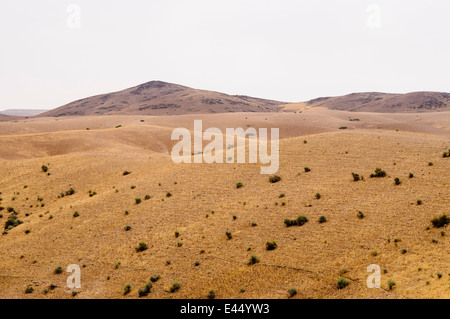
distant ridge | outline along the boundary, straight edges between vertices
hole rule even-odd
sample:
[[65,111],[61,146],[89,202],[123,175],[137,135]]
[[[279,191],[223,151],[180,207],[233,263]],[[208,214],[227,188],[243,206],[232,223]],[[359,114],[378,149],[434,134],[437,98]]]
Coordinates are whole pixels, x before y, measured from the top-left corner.
[[193,113],[217,113],[240,112],[276,112],[280,110],[283,102],[261,99],[245,96],[235,96],[217,92],[194,89],[179,85],[160,81],[151,81],[122,91],[90,97],[76,101],[44,113],[38,116],[50,116],[54,117],[67,116],[102,115],[122,114],[151,115],[175,115]]
[[7,109],[9,110],[1,111],[0,110],[0,114],[6,115],[17,116],[32,116],[40,114],[49,111],[46,109]]
[[342,110],[358,112],[398,113],[403,112],[423,112],[450,111],[450,94],[437,92],[416,92],[404,94],[392,94],[373,92],[367,93],[355,93],[343,96],[335,97],[323,97],[308,101],[306,104],[313,107],[323,107],[334,110]]
[[[289,111],[290,107],[295,104],[240,95],[230,95],[218,92],[194,89],[185,86],[159,81],[152,81],[120,91],[81,99],[35,116],[40,117],[52,117],[98,115],[169,115],[242,112],[280,112],[284,110]],[[366,92],[334,97],[321,97],[300,104],[310,107],[320,107],[335,110],[342,110],[356,112],[397,113],[420,112],[429,112],[450,111],[450,94],[437,92],[416,92],[404,94],[396,94],[373,92]]]

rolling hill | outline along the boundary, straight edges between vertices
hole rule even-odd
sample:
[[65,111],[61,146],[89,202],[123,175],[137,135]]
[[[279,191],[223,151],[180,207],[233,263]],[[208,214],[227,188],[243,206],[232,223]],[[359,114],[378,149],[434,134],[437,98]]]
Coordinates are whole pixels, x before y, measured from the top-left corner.
[[450,110],[450,93],[428,92],[416,92],[404,94],[392,94],[371,92],[373,93],[355,93],[343,96],[335,97],[325,97],[319,98],[306,102],[307,105],[313,107],[323,107],[334,110],[343,110],[357,112],[397,113],[404,112],[419,112],[446,111]]
[[192,113],[217,113],[240,112],[276,112],[280,110],[280,105],[285,104],[282,102],[260,99],[246,96],[234,96],[216,92],[194,89],[179,85],[158,81],[152,81],[122,91],[90,97],[76,101],[39,115],[40,118],[45,116],[52,117],[71,116],[124,114],[131,115],[176,115]]

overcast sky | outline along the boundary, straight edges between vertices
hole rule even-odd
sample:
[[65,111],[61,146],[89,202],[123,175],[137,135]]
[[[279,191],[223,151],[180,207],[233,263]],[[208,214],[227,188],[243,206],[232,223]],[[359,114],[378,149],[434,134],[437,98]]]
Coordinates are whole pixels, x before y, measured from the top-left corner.
[[285,101],[303,101],[322,96],[330,96],[366,91],[394,92],[429,91],[450,91],[450,0],[398,0],[376,1],[354,0],[276,0],[127,0],[39,0],[0,0],[0,109],[29,108],[54,108],[83,97],[120,90],[153,80],[159,80],[231,94],[242,94]]

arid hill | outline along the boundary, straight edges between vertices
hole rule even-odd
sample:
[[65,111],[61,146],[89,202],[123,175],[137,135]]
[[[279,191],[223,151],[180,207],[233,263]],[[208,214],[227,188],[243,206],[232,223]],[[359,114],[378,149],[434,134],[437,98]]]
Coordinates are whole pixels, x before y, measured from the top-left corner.
[[55,117],[66,116],[105,115],[119,114],[136,115],[176,115],[192,113],[217,113],[240,112],[277,112],[284,103],[282,102],[261,99],[245,96],[233,96],[216,92],[194,89],[179,85],[158,81],[152,81],[122,91],[90,97],[73,102],[45,113],[38,115]]
[[341,110],[363,112],[392,113],[409,112],[419,112],[446,111],[450,110],[450,93],[428,92],[416,92],[405,94],[390,94],[373,92],[371,93],[355,93],[343,96],[335,97],[323,97],[312,100],[306,103],[308,106],[317,107],[323,107],[334,110]]

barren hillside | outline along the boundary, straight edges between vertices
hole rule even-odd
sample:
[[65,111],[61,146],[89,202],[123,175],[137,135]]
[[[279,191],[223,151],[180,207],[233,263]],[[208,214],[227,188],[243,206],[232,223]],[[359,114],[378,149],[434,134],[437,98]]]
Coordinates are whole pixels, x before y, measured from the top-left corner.
[[349,95],[336,97],[328,97],[318,98],[307,102],[307,106],[318,107],[323,107],[335,110],[344,110],[358,112],[400,113],[403,112],[421,112],[444,111],[450,111],[450,93],[428,92],[412,92],[414,93],[402,94],[370,93],[354,93]]
[[118,92],[110,93],[87,98],[73,102],[61,107],[39,115],[41,117],[50,116],[54,117],[67,116],[94,115],[128,114],[151,115],[176,115],[190,113],[216,113],[239,112],[277,112],[282,102],[273,101],[244,96],[233,96],[221,93],[209,91],[192,89],[184,86],[158,81],[152,81]]
[[[0,187],[1,225],[3,229],[13,213],[22,222],[0,236],[0,298],[73,298],[72,290],[66,287],[66,266],[73,264],[81,266],[82,286],[74,298],[139,298],[138,289],[159,276],[147,298],[206,298],[209,290],[214,290],[217,298],[289,298],[289,288],[297,288],[296,298],[450,298],[450,248],[448,227],[434,228],[431,222],[433,218],[450,213],[449,159],[442,156],[449,149],[448,112],[439,118],[425,113],[418,118],[412,114],[393,114],[387,117],[371,113],[358,114],[359,121],[350,121],[347,113],[326,110],[291,114],[213,114],[201,116],[208,127],[240,126],[281,127],[279,183],[271,183],[268,176],[259,174],[260,164],[174,164],[170,157],[170,133],[175,126],[192,127],[193,116],[144,117],[136,116],[87,117],[60,119],[46,118],[0,123]],[[367,265],[378,264],[382,270],[382,289],[366,288]],[[286,227],[285,219],[295,219],[304,214],[308,220],[303,226]],[[433,128],[434,133],[396,131],[396,127],[422,127]],[[369,178],[377,167],[386,171],[386,177]],[[338,290],[337,283],[339,277],[348,279],[348,286]],[[266,242],[274,242],[277,248],[267,251]],[[140,243],[146,243],[146,250],[136,251]],[[171,292],[174,282],[179,282],[179,289]],[[365,178],[354,181],[353,172]],[[349,129],[339,130],[343,123],[348,123]],[[130,292],[124,296],[125,286],[130,284]],[[396,283],[389,291],[388,280]],[[24,293],[31,285],[32,293]],[[62,274],[54,273],[61,266]]]

